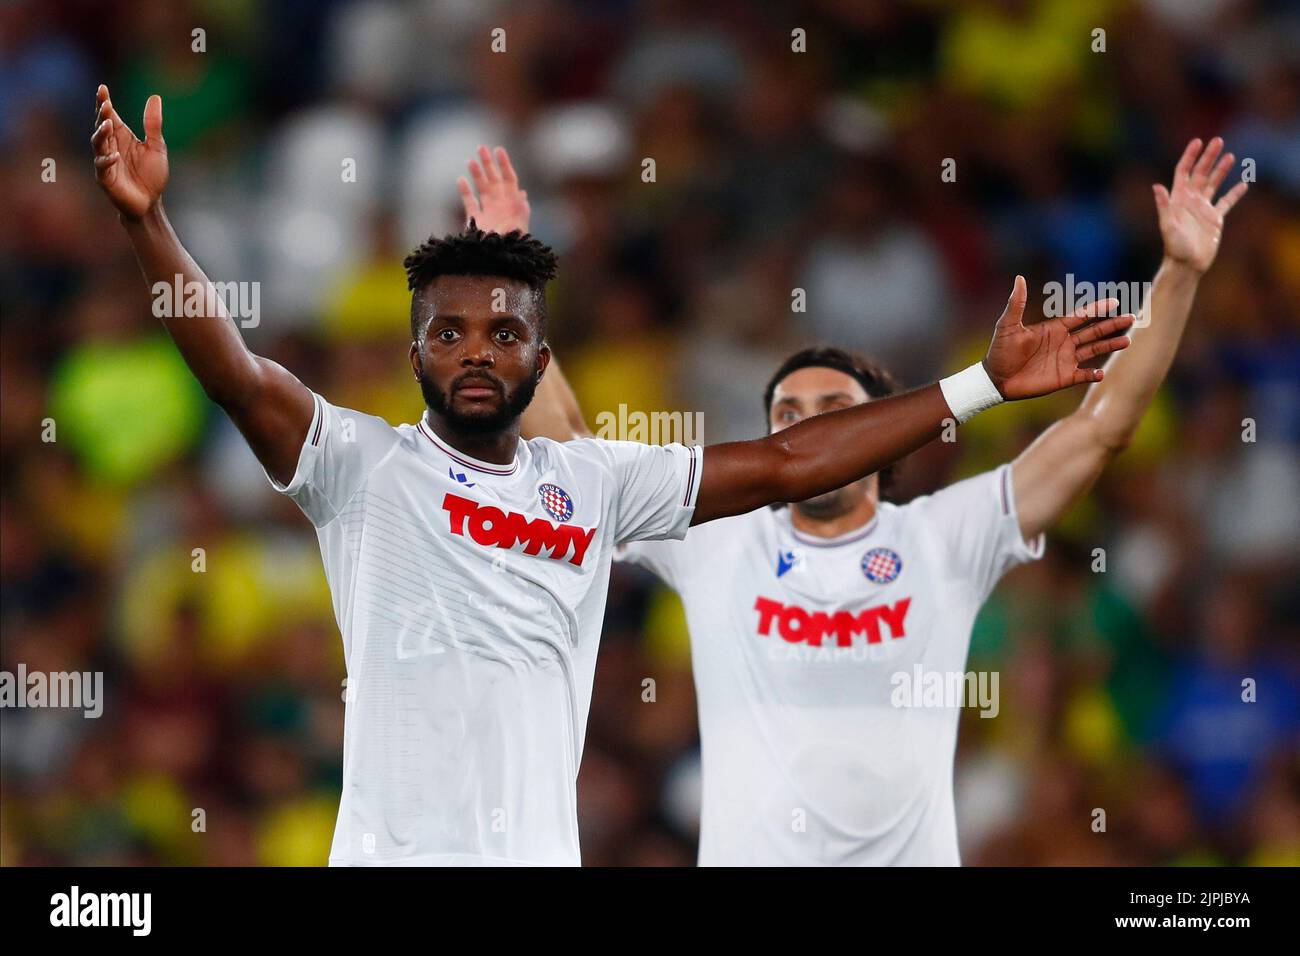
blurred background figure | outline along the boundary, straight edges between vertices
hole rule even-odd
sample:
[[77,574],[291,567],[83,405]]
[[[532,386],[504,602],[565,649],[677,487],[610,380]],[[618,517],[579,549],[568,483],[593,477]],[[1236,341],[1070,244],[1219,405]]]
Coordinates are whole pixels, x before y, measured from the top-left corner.
[[[549,329],[588,415],[629,409],[703,411],[706,442],[764,433],[758,386],[792,347],[822,342],[873,352],[912,385],[973,360],[1017,270],[1039,291],[1045,282],[1146,281],[1161,249],[1150,193],[1190,137],[1221,133],[1257,176],[1206,279],[1174,371],[1133,445],[1049,539],[1048,558],[1009,576],[979,618],[969,666],[1001,672],[1001,716],[964,721],[957,759],[957,795],[963,857],[970,864],[1300,864],[1300,271],[1300,14],[1285,0],[1030,2],[1023,0],[725,3],[650,0],[473,4],[394,0],[221,4],[196,0],[20,0],[0,8],[0,156],[7,226],[0,234],[0,670],[104,672],[104,716],[48,709],[0,710],[0,864],[324,864],[338,803],[344,699],[342,652],[314,539],[291,504],[272,492],[242,440],[196,386],[155,320],[129,248],[95,186],[87,134],[96,83],[110,82],[121,114],[136,125],[149,92],[167,100],[167,146],[180,157],[167,205],[182,237],[215,280],[261,282],[261,320],[244,334],[332,400],[402,423],[422,410],[406,361],[409,298],[399,262],[413,244],[459,226],[455,180],[479,142],[508,144],[530,193],[535,231],[562,255]],[[646,575],[624,566],[614,576],[578,793],[586,864],[688,865],[694,861],[699,792],[694,699],[681,606]],[[895,497],[902,501],[1009,458],[1077,398],[997,409],[903,464]],[[806,53],[791,52],[793,28],[806,30]],[[492,52],[492,29],[505,30],[506,52]],[[1089,825],[1104,808],[1107,837]]]

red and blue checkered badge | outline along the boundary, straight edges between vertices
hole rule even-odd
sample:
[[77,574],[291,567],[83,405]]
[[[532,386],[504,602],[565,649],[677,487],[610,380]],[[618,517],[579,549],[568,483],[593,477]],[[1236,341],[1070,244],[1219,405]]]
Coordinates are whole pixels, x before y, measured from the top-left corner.
[[870,581],[880,584],[887,584],[896,579],[901,572],[902,564],[900,556],[894,551],[888,548],[873,548],[864,554],[861,561],[861,567],[864,574]]
[[572,499],[563,489],[553,484],[543,484],[538,489],[541,502],[547,513],[556,521],[563,522],[570,520],[574,511]]

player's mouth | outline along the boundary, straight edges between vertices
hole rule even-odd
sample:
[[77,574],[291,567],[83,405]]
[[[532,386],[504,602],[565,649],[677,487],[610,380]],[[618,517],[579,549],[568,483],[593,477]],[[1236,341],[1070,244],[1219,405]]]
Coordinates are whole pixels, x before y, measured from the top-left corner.
[[456,395],[472,401],[479,401],[493,398],[501,394],[503,390],[500,384],[490,379],[479,377],[468,377],[457,382],[453,387],[453,391]]

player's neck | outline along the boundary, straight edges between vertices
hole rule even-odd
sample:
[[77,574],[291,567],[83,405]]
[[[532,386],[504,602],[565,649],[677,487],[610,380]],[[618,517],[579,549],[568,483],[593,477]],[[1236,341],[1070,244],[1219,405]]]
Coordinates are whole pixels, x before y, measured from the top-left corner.
[[451,448],[470,458],[487,463],[509,465],[515,461],[519,440],[519,420],[499,431],[491,433],[469,432],[455,428],[431,409],[427,409],[424,418],[425,425],[443,442]]
[[800,511],[797,506],[790,505],[790,514],[793,527],[798,531],[807,535],[829,539],[845,535],[864,526],[876,516],[878,502],[875,494],[865,494],[850,510],[838,516],[827,518],[813,518]]

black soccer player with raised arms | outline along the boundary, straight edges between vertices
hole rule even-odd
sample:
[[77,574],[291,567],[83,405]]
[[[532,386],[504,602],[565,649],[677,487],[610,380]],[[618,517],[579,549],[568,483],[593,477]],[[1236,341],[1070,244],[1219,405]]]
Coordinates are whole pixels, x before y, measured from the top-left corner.
[[[1028,398],[1103,377],[1080,363],[1125,347],[1132,317],[1021,325],[1026,290],[1020,278],[983,362],[925,389],[811,419],[760,440],[693,448],[595,440],[520,440],[520,416],[546,371],[544,289],[557,264],[549,249],[527,236],[470,231],[423,243],[405,262],[412,294],[410,363],[428,406],[419,423],[398,426],[327,402],[280,365],[251,353],[218,297],[210,296],[203,315],[164,317],[163,323],[200,384],[243,433],[275,488],[292,497],[316,529],[344,645],[348,677],[342,797],[329,862],[336,865],[579,864],[576,784],[613,552],[620,543],[684,536],[687,527],[781,502],[808,499],[863,478],[935,437],[949,417],[961,420],[1004,399]],[[92,142],[97,179],[117,210],[149,285],[211,285],[171,228],[160,200],[169,176],[160,97],[148,98],[141,141],[131,133],[100,86]]]
[[[682,596],[688,620],[701,733],[703,792],[699,861],[704,865],[955,865],[960,862],[953,790],[953,767],[959,715],[958,701],[917,699],[917,673],[931,686],[960,686],[975,615],[1004,572],[1042,554],[1044,534],[1128,443],[1173,361],[1199,280],[1215,259],[1226,214],[1248,189],[1240,182],[1214,201],[1234,162],[1217,139],[1190,142],[1176,167],[1172,188],[1152,187],[1165,251],[1131,348],[1110,360],[1105,380],[1091,385],[1077,411],[1053,425],[1011,463],[899,506],[880,500],[880,476],[873,475],[776,511],[764,508],[693,529],[684,540],[629,543],[619,554],[650,569]],[[894,387],[886,374],[870,362],[827,347],[793,354],[774,374],[763,397],[772,436],[844,414],[837,409],[884,403]],[[524,433],[562,438],[587,433],[577,402],[554,364],[524,420]],[[470,168],[481,198],[460,183],[467,207],[490,229],[527,228],[510,188],[483,150]]]

